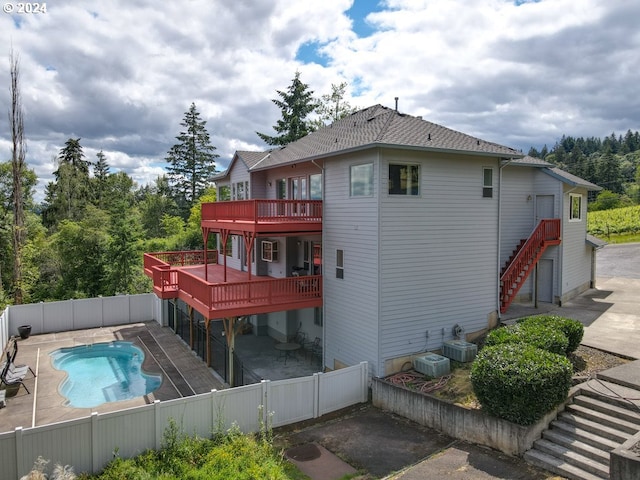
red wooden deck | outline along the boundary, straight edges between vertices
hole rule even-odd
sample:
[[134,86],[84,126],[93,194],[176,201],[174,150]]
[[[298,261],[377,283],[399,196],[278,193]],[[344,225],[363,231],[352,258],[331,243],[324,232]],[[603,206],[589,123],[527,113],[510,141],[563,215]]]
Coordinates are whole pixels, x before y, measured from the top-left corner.
[[[207,280],[205,280],[205,264],[190,264],[182,259],[193,259],[198,252],[163,252],[144,255],[145,273],[153,279],[155,294],[162,299],[179,298],[190,305],[209,319],[237,316],[322,306],[322,275],[296,277],[276,278],[265,276],[249,276],[248,272],[244,272],[226,267],[226,283],[224,279],[224,265],[207,264]],[[174,259],[173,265],[161,260]]]
[[218,231],[224,229],[234,232],[253,232],[257,234],[275,234],[322,232],[322,202],[315,200],[242,200],[236,201],[206,203],[202,204],[202,217],[201,224],[203,228]]

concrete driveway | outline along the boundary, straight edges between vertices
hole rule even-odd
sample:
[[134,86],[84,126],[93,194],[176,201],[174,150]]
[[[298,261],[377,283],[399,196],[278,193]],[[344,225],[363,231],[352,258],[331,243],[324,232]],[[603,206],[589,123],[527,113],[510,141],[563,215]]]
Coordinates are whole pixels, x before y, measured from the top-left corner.
[[[322,445],[332,452],[320,455],[314,470],[305,470],[305,465],[313,462],[297,462],[298,466],[315,480],[326,480],[339,478],[355,466],[368,472],[370,477],[392,480],[414,480],[446,478],[452,480],[557,480],[561,478],[527,464],[520,458],[508,456],[487,448],[457,440],[393,414],[366,405],[354,407],[350,413],[325,422],[307,427],[285,435],[293,445],[306,444]],[[547,304],[540,310],[580,320],[586,326],[582,344],[632,358],[640,358],[640,244],[608,245],[597,253],[597,287],[560,307]],[[336,463],[326,463],[330,458]],[[341,459],[348,459],[348,465]]]
[[581,320],[586,327],[582,344],[629,358],[636,359],[640,358],[640,243],[632,244],[608,245],[597,252],[596,269],[597,273],[596,288],[552,310],[557,314]]

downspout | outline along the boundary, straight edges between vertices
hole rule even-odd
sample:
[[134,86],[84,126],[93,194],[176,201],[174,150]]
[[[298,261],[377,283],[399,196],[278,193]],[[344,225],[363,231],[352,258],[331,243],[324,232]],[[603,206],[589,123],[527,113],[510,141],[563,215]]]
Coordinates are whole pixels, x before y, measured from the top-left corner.
[[[321,237],[322,247],[322,262],[321,269],[323,278],[322,281],[323,282],[322,289],[323,293],[322,314],[322,358],[321,360],[322,364],[321,366],[324,371],[325,358],[324,357],[326,350],[325,346],[326,330],[325,314],[326,310],[325,299],[326,299],[324,281],[324,277],[326,270],[324,263],[325,261],[325,240],[324,217],[325,195],[325,168],[316,163],[312,158],[311,163],[317,167],[321,172],[321,195],[323,214],[323,224]],[[313,251],[312,256],[313,258]]]
[[506,162],[502,162],[499,168],[498,189],[498,210],[497,233],[497,258],[496,262],[497,266],[497,287],[496,294],[497,316],[498,323],[501,318],[501,311],[500,294],[501,288],[500,284],[501,278],[501,232],[502,200],[502,184],[503,168],[509,165],[514,160],[509,158]]

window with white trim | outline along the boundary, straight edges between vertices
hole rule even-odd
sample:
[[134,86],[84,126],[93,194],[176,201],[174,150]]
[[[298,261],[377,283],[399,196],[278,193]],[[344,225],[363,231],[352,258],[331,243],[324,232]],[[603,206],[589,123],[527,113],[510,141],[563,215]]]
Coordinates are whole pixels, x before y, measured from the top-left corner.
[[419,189],[420,179],[420,166],[416,164],[389,164],[389,170],[388,191],[389,195],[397,195],[418,196],[420,193]]
[[342,249],[337,249],[336,254],[336,278],[340,279],[344,279],[344,253]]
[[483,181],[482,198],[493,198],[493,168],[489,167],[483,167]]
[[569,194],[570,199],[569,212],[569,222],[578,222],[582,220],[582,194]]
[[313,174],[309,176],[310,198],[312,200],[322,200],[322,174]]
[[369,164],[352,165],[350,168],[350,196],[373,196],[373,163],[367,163]]

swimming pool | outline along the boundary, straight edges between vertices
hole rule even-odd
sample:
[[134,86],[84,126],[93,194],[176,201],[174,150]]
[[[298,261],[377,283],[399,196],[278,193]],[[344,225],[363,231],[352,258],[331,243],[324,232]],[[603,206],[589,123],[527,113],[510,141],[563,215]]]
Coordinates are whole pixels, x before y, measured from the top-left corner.
[[113,341],[115,342],[91,344],[58,349],[50,354],[54,368],[65,371],[67,376],[57,389],[67,400],[66,405],[79,408],[90,408],[105,403],[131,399],[151,393],[159,387],[162,382],[162,376],[146,374],[141,369],[145,353],[131,342],[123,341]]

